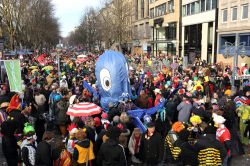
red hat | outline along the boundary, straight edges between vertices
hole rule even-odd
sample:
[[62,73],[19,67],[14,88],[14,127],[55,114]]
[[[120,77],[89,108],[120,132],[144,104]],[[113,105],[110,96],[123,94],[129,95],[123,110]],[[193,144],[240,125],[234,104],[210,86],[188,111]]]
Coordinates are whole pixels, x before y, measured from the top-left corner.
[[21,103],[19,99],[19,95],[15,94],[11,99],[10,104],[9,102],[9,107],[5,110],[8,112],[10,112],[15,109],[20,109]]
[[185,93],[185,89],[179,89],[178,92],[179,95],[183,95]]
[[96,117],[94,118],[95,126],[100,126],[101,125],[101,121],[100,118]]
[[104,119],[107,119],[108,118],[108,114],[104,112],[103,112],[101,116],[103,120]]

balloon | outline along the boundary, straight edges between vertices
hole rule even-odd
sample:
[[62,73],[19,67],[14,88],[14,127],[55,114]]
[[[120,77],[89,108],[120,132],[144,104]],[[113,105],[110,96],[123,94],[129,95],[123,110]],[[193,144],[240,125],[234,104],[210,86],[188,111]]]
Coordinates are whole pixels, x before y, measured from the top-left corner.
[[129,67],[127,62],[125,58],[121,53],[113,51],[106,51],[105,53],[100,56],[96,63],[95,72],[95,73],[97,80],[96,84],[99,90],[101,100],[100,102],[103,109],[108,108],[108,104],[111,102],[116,104],[121,100],[127,100],[131,98],[130,93],[131,95],[131,91],[129,79]]

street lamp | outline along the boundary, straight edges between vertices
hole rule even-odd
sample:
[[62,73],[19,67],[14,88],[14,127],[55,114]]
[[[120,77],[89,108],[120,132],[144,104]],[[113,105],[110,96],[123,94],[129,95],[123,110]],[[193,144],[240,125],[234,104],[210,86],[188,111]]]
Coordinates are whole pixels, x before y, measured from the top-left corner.
[[223,56],[224,56],[225,60],[226,59],[230,57],[233,57],[233,68],[231,82],[231,90],[233,94],[236,92],[235,83],[235,78],[237,74],[238,58],[239,54],[243,59],[246,55],[245,42],[239,43],[234,43],[226,42],[225,45],[226,46],[224,52]]
[[62,51],[62,47],[61,44],[59,44],[56,46],[57,56],[57,61],[58,69],[59,83],[60,84],[61,75],[60,66],[60,52]]

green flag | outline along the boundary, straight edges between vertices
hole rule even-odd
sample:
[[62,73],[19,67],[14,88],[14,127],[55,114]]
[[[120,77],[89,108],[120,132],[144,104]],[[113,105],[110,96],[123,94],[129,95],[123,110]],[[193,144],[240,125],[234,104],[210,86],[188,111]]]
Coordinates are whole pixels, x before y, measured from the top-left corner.
[[23,91],[22,90],[21,73],[21,71],[20,60],[7,60],[5,61],[4,62],[4,63],[6,70],[9,82],[10,87],[10,91],[19,92]]

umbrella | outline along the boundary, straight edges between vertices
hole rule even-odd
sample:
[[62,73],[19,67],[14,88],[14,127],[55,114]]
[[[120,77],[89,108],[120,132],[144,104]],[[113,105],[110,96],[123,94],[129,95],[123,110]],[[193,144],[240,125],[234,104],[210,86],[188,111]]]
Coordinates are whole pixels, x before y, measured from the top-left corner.
[[80,59],[78,59],[77,58],[76,63],[82,63],[87,61],[87,59],[82,59],[84,58]]
[[74,116],[74,117],[85,116],[89,116],[101,113],[102,108],[95,104],[94,103],[84,102],[85,103],[81,103],[75,104],[71,107],[68,108],[67,115]]
[[86,55],[81,54],[76,57],[78,58],[87,58],[87,55]]
[[55,68],[52,66],[46,66],[41,69],[43,70],[53,70]]
[[37,69],[39,67],[35,66],[31,66],[31,67],[28,68],[30,69]]
[[39,71],[38,69],[33,69],[31,72],[32,74]]

